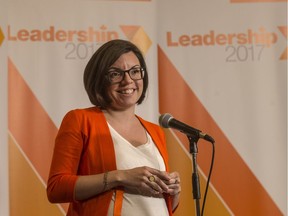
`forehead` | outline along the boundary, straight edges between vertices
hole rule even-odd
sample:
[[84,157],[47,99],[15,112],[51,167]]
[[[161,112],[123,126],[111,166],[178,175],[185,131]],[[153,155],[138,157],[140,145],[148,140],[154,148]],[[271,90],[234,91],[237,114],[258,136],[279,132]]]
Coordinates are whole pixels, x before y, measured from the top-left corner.
[[111,66],[112,67],[116,67],[122,69],[128,69],[136,65],[140,65],[140,63],[136,55],[131,51],[130,52],[122,54]]

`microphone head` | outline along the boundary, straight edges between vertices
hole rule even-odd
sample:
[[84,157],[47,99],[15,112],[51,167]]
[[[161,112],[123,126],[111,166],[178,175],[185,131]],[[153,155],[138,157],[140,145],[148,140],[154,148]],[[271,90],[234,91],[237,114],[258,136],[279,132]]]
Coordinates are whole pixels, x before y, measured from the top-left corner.
[[169,121],[173,118],[171,114],[167,113],[163,114],[159,117],[159,125],[164,128],[169,128]]

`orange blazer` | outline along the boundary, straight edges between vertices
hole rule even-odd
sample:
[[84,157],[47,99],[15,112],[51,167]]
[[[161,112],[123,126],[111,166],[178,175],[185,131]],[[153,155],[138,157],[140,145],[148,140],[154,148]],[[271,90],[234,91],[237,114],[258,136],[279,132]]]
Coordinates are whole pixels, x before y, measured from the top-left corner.
[[[114,147],[111,135],[104,115],[102,111],[94,106],[89,108],[73,110],[67,113],[63,119],[56,138],[53,156],[47,186],[47,195],[50,202],[57,203],[70,202],[67,215],[72,216],[88,216],[93,215],[102,216],[106,216],[108,211],[109,206],[114,190],[116,193],[116,197],[114,211],[114,215],[121,215],[121,211],[123,196],[123,190],[119,189],[111,190],[84,201],[76,201],[74,198],[74,190],[75,184],[79,175],[90,175],[102,173],[116,169],[116,163]],[[164,133],[162,129],[157,125],[144,120],[137,116],[140,121],[152,138],[163,158],[166,168],[168,172],[168,156]],[[169,213],[172,216],[172,202],[171,197],[167,195],[165,198]]]

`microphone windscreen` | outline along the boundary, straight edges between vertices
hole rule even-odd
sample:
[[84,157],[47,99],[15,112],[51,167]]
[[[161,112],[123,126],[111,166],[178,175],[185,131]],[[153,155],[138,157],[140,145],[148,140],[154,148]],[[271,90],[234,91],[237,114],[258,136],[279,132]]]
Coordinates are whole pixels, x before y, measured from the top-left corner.
[[171,118],[173,118],[171,114],[167,113],[163,114],[159,117],[159,125],[164,128],[169,128],[169,122]]

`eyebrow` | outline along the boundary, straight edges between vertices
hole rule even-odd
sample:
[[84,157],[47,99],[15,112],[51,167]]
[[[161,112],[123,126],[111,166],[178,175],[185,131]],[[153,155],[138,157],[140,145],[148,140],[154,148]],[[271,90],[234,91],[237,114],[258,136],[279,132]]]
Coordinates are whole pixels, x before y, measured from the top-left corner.
[[[115,67],[111,67],[107,70],[109,71],[111,70],[124,71],[128,71],[126,70],[122,70],[122,69]],[[141,67],[140,65],[135,65],[129,69],[128,70],[132,70],[130,69]]]

